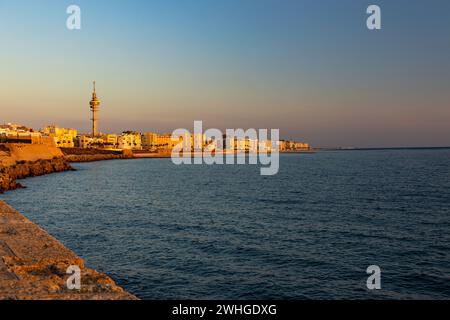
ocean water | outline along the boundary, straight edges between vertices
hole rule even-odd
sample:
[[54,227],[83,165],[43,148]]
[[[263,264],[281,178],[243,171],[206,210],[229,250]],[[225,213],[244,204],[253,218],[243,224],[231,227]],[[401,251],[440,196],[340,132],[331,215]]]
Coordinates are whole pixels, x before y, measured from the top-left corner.
[[[281,155],[279,175],[260,177],[258,166],[174,166],[169,159],[118,160],[73,165],[79,170],[23,180],[28,188],[5,193],[0,197],[33,221],[40,225],[83,258],[89,266],[109,275],[127,290],[145,299],[450,299],[450,150],[390,150],[323,152],[312,154]],[[366,287],[366,267],[377,264],[381,269],[381,290],[369,291]]]

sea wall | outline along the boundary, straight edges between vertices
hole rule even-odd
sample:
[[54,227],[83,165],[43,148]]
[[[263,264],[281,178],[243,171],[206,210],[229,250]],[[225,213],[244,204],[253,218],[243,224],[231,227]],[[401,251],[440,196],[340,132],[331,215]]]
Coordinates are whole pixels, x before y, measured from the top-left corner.
[[125,156],[121,154],[96,154],[94,155],[66,155],[65,158],[68,162],[90,162],[107,160],[124,159],[128,159],[133,158],[129,156]]
[[5,191],[23,187],[17,180],[22,178],[38,176],[55,172],[60,172],[69,170],[73,170],[70,165],[64,157],[63,153],[58,148],[46,145],[20,144],[0,144],[0,193]]
[[[0,200],[0,300],[32,300],[66,299],[71,300],[132,300],[137,298],[116,285],[114,281],[106,275],[86,267],[83,260],[42,229],[5,203]],[[81,289],[70,290],[67,285],[68,278],[67,269],[71,266],[76,266],[80,268]]]
[[[27,219],[18,212],[0,200],[0,299],[14,300],[21,299],[46,300],[50,299],[87,300],[128,300],[137,298],[116,285],[112,279],[107,276],[85,266],[84,261],[38,226]],[[69,170],[73,170],[68,161],[65,154],[58,148],[41,144],[9,144],[0,144],[0,193],[4,191],[22,187],[16,180],[24,178]],[[77,266],[81,272],[81,289],[70,290],[67,285],[68,276],[67,271],[70,266]],[[112,155],[108,154],[98,155],[93,153],[89,155],[74,155],[79,157],[88,156],[92,157],[101,156],[105,159],[111,156],[125,157],[123,154]]]
[[113,151],[113,150],[90,149],[74,148],[62,148],[61,150],[64,155],[65,159],[69,162],[89,162],[106,160],[123,159],[128,159],[133,158],[133,153],[128,150]]

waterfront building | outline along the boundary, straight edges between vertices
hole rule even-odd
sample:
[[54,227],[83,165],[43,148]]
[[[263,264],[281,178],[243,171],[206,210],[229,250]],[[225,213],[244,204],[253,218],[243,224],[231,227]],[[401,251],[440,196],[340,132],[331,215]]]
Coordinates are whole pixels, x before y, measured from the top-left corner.
[[43,131],[44,134],[52,139],[57,147],[72,148],[76,145],[75,144],[74,140],[77,136],[77,130],[75,129],[61,128],[55,125],[50,125],[46,127],[45,127]]
[[13,134],[20,133],[26,133],[31,132],[34,130],[20,124],[8,123],[6,124],[4,124],[0,125],[0,132],[3,133],[9,133]]
[[307,143],[297,142],[295,144],[295,150],[311,150],[311,148],[310,144]]
[[190,136],[191,142],[191,146],[193,150],[194,151],[201,152],[206,144],[206,136],[205,134],[197,133],[195,134],[191,134],[191,138]]
[[[251,139],[247,138],[241,139],[234,137],[233,139],[229,139],[224,141],[224,149],[229,152],[231,151],[236,152],[257,152],[258,148],[258,140],[256,139]],[[227,146],[227,141],[231,145]]]
[[291,151],[307,151],[311,150],[311,146],[307,143],[292,141],[280,140],[279,143],[279,150],[280,152]]
[[149,132],[142,134],[142,144],[144,148],[149,149],[153,149],[166,151],[170,151],[182,141],[183,141],[183,138],[181,138],[177,141],[173,141],[172,138],[172,134],[160,134]]
[[261,152],[271,152],[273,147],[272,145],[272,141],[270,140],[259,141],[258,151]]
[[140,150],[142,149],[142,145],[141,134],[137,132],[133,131],[124,131],[118,138],[118,148],[124,150]]
[[183,141],[183,138],[181,136],[178,141],[175,140],[174,142],[172,139],[172,134],[163,134],[157,136],[157,149],[168,151],[170,151],[182,141]]
[[103,140],[104,148],[107,149],[113,149],[117,148],[118,142],[118,135],[114,134],[104,134],[99,138]]
[[287,151],[287,141],[283,140],[280,140],[279,143],[279,150],[280,152]]
[[36,132],[32,129],[22,125],[18,124],[9,123],[7,124],[0,125],[0,142],[9,143],[22,143],[35,144],[44,143],[45,139],[44,140],[40,132]]
[[156,144],[158,134],[151,132],[145,132],[147,133],[143,133],[141,136],[142,147],[146,149],[154,149]]
[[90,135],[79,135],[74,139],[74,143],[75,147],[82,148],[104,148],[104,140],[100,137],[93,137]]
[[82,135],[78,135],[74,140],[75,147],[82,148],[92,148],[110,150],[114,150],[118,149],[118,135],[114,134],[103,134],[93,138],[90,134],[84,134]]
[[215,151],[219,151],[219,147],[217,141],[213,140],[211,140],[206,142],[203,148],[204,151],[212,152]]

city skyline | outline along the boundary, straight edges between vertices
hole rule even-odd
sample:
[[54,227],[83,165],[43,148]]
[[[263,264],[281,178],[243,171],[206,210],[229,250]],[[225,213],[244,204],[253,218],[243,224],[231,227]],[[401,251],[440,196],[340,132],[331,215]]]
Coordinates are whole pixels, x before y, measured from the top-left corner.
[[20,123],[37,129],[51,123],[89,133],[91,125],[88,101],[93,79],[99,82],[98,92],[102,100],[99,132],[120,132],[131,129],[141,132],[171,132],[175,129],[191,126],[194,120],[202,120],[208,128],[279,128],[282,137],[307,141],[318,147],[368,147],[449,146],[450,94],[447,87],[450,82],[450,40],[447,35],[450,25],[447,15],[450,3],[438,0],[422,3],[375,1],[382,8],[383,28],[378,31],[368,31],[365,25],[367,3],[323,1],[319,4],[312,1],[279,1],[248,1],[238,6],[235,1],[220,2],[194,1],[167,3],[163,1],[135,1],[135,6],[126,6],[119,3],[76,1],[82,10],[82,30],[70,31],[65,28],[66,8],[69,4],[52,1],[28,2],[0,1],[0,36],[8,47],[0,52],[0,59],[6,62],[0,75],[1,122]]

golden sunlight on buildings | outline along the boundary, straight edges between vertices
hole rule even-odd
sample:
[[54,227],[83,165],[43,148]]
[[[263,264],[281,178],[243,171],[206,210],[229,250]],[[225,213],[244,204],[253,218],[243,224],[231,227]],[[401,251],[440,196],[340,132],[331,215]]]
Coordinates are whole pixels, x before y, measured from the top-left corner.
[[178,145],[186,139],[190,139],[190,145],[193,151],[195,147],[202,149],[206,146],[206,136],[203,134],[192,134],[181,137],[177,139],[172,139],[172,134],[168,133],[164,134],[160,134],[151,132],[147,132],[142,135],[142,145],[144,149],[151,150],[167,152],[171,151]]
[[85,135],[80,135],[76,137],[75,142],[75,147],[80,148],[85,148],[83,149],[90,148],[94,148],[103,149],[104,147],[104,141],[102,138],[98,137],[93,137],[90,135],[83,134]]
[[102,134],[101,137],[102,141],[103,139],[103,144],[105,149],[116,149],[117,147],[118,135],[116,134]]
[[53,145],[54,141],[48,137],[42,135],[42,133],[40,132],[19,124],[8,123],[9,124],[0,125],[0,143],[16,143],[39,144],[48,144]]
[[[205,134],[188,134],[173,140],[170,133],[162,134],[151,132],[141,133],[131,130],[123,132],[119,135],[112,133],[103,134],[99,133],[94,137],[90,134],[78,134],[76,129],[58,127],[57,125],[48,125],[41,131],[37,131],[22,125],[9,123],[9,124],[0,125],[0,143],[14,143],[45,144],[52,145],[63,148],[73,148],[115,150],[142,150],[148,152],[154,152],[169,153],[179,144],[188,139],[193,152],[199,152],[203,151],[214,152],[271,152],[274,146],[270,140],[261,141],[256,139],[251,139],[247,137],[241,139],[234,137],[229,139],[224,135],[222,139],[216,140],[206,137]],[[309,151],[313,148],[307,143],[294,141],[280,140],[278,144],[280,152],[298,152]]]
[[142,145],[145,149],[152,150],[165,150],[169,151],[171,150],[182,141],[182,138],[179,139],[179,141],[172,141],[172,135],[170,134],[160,134],[149,132],[142,134]]
[[53,139],[54,142],[57,147],[68,148],[73,148],[75,145],[74,140],[77,136],[77,130],[75,129],[61,128],[55,125],[50,125],[46,127],[45,127],[43,131],[43,134]]
[[[192,152],[223,152],[228,153],[239,152],[272,152],[274,147],[272,141],[252,139],[247,136],[242,138],[223,136],[215,140],[202,133],[187,133],[183,136],[173,139],[171,133],[160,134],[153,132],[142,133],[131,130],[125,131],[120,134],[98,132],[98,116],[100,101],[97,96],[96,88],[94,83],[90,107],[92,114],[92,133],[78,134],[76,129],[58,127],[57,125],[48,125],[42,131],[37,131],[22,125],[9,123],[0,126],[0,143],[13,143],[46,144],[63,148],[101,149],[106,150],[130,150],[143,153],[170,153],[177,146],[183,143],[183,148],[189,148],[188,143]],[[306,143],[291,141],[281,140],[277,142],[280,152],[294,152],[311,151],[311,146]]]
[[0,142],[8,142],[31,143],[38,143],[38,141],[41,136],[39,132],[34,132],[33,129],[24,126],[19,124],[8,123],[6,124],[0,125]]
[[311,150],[311,146],[307,143],[305,143],[293,141],[280,140],[279,146],[279,150],[282,152],[297,151],[307,151]]
[[127,150],[142,150],[141,134],[137,132],[133,131],[124,131],[118,138],[118,149]]

